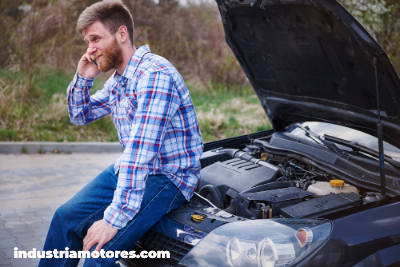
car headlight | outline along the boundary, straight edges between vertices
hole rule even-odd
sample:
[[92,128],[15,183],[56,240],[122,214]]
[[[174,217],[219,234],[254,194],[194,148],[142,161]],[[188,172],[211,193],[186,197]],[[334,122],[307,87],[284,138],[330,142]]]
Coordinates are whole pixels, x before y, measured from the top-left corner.
[[179,264],[185,266],[198,267],[202,266],[235,267],[277,267],[290,266],[298,262],[314,251],[328,239],[332,226],[330,222],[323,220],[299,219],[272,219],[268,220],[258,220],[230,223],[217,228],[205,237],[181,260]]

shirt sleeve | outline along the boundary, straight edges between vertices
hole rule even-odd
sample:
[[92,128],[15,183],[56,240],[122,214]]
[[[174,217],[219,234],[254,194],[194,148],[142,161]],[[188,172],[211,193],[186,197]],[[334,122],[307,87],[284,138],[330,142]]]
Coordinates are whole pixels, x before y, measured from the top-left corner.
[[145,190],[145,182],[148,174],[156,168],[156,159],[164,140],[166,128],[181,105],[181,100],[174,84],[173,80],[169,75],[162,72],[152,72],[145,77],[139,79],[137,87],[137,108],[132,125],[131,132],[122,157],[119,172],[117,187],[114,193],[113,201],[104,213],[104,221],[113,227],[119,229],[123,228],[139,211]]
[[68,111],[70,119],[73,124],[80,125],[86,125],[110,113],[109,99],[110,95],[110,84],[111,78],[107,81],[102,90],[100,90],[94,94],[95,95],[90,96],[90,90],[93,84],[94,79],[87,79],[82,77],[77,72],[73,80],[70,84],[67,90],[67,95]]

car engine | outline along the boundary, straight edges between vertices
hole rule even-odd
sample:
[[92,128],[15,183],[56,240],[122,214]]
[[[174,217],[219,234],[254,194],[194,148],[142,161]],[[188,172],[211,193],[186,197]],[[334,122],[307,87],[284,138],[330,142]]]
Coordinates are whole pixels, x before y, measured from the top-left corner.
[[300,157],[291,156],[280,153],[267,153],[261,145],[249,144],[243,149],[237,149],[223,148],[205,152],[202,158],[201,178],[197,193],[206,198],[218,208],[237,216],[249,219],[265,219],[281,217],[290,218],[316,218],[325,214],[379,200],[380,194],[376,192],[369,192],[364,188],[357,187],[330,173],[307,162],[302,161]]

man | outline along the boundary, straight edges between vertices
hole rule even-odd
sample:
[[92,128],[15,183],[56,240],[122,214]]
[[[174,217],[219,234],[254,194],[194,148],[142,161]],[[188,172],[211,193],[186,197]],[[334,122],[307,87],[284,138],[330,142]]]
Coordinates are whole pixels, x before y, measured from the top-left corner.
[[[101,252],[130,250],[141,236],[165,214],[180,206],[191,198],[199,180],[200,165],[199,161],[203,150],[203,145],[197,119],[191,98],[182,78],[176,69],[166,59],[151,53],[147,45],[135,49],[133,37],[133,20],[127,8],[118,0],[109,0],[96,3],[85,9],[78,19],[77,28],[88,44],[87,52],[83,55],[78,64],[77,72],[67,91],[67,97],[71,122],[75,124],[86,125],[110,113],[117,129],[119,140],[124,149],[122,156],[55,212],[43,250],[71,251],[96,250]],[[113,68],[115,72],[107,81],[102,90],[91,96],[90,91],[94,78],[101,72],[106,72]],[[79,259],[54,258],[41,260],[39,266],[77,266]],[[103,258],[95,258],[85,259],[85,266],[117,266],[114,259]]]

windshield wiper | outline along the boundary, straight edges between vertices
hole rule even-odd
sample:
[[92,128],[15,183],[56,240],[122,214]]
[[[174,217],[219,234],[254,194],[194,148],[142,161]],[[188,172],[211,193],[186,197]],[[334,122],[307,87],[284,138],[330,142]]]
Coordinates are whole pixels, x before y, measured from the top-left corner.
[[314,140],[317,140],[322,144],[328,148],[328,149],[337,154],[340,156],[347,156],[347,154],[333,143],[327,140],[325,140],[310,130],[308,126],[303,127],[302,125],[297,123],[295,126],[301,129],[307,133],[305,134]]
[[[337,143],[338,144],[346,146],[353,149],[354,153],[359,151],[375,157],[379,159],[380,158],[379,153],[379,152],[362,145],[360,145],[356,142],[353,142],[345,140],[335,137],[327,135],[322,136],[326,140]],[[400,169],[400,162],[393,160],[390,156],[386,155],[384,155],[384,160],[395,168]]]

